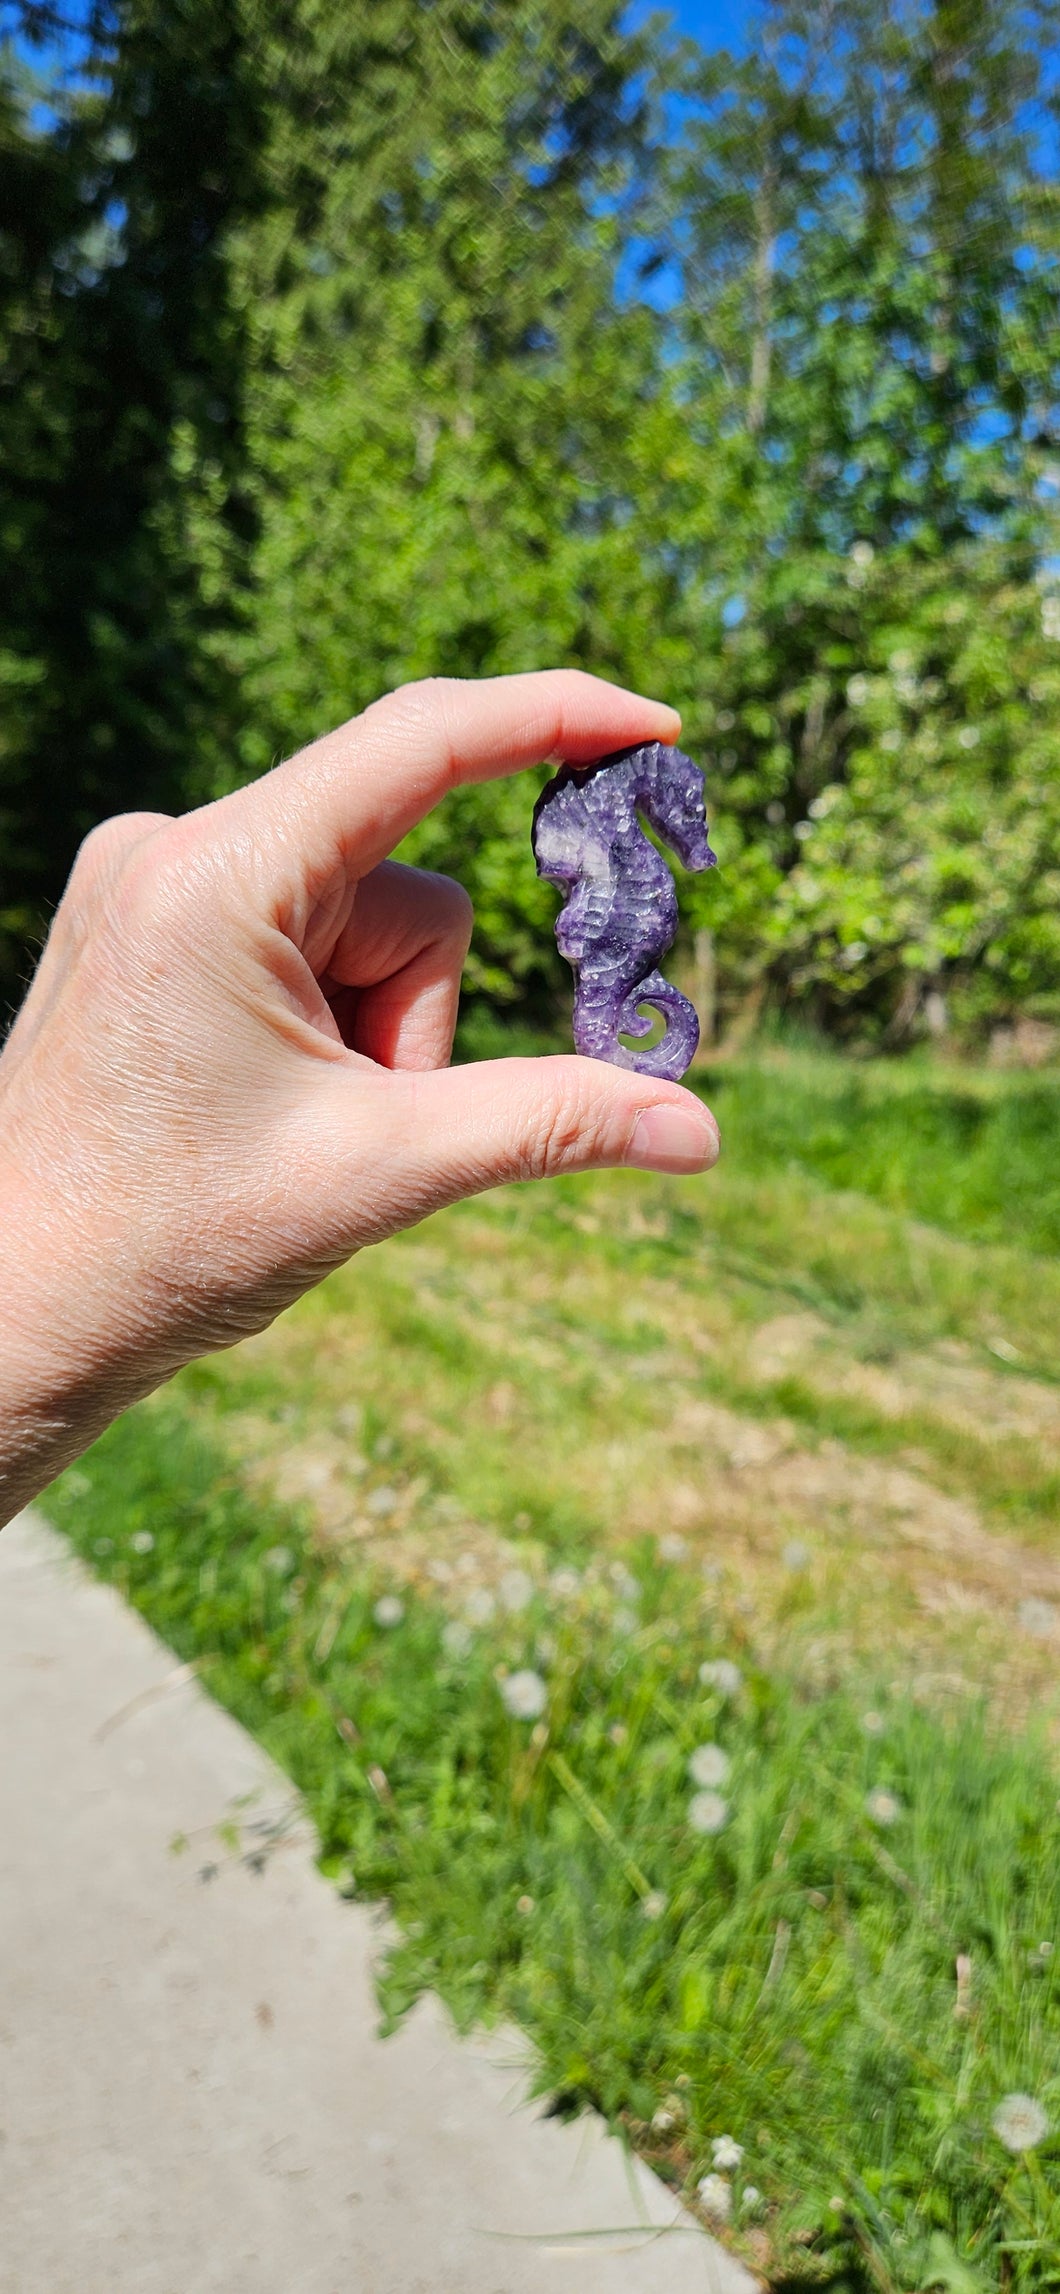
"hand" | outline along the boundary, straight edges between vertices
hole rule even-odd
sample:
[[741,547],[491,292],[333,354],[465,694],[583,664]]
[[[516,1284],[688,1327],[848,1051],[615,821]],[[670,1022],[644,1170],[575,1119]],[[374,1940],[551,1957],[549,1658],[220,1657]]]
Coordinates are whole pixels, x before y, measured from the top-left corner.
[[675,713],[577,672],[553,672],[472,683],[439,680],[402,689],[249,787],[182,818],[138,814],[107,821],[83,845],[34,982],[0,1062],[0,1489],[10,1513],[116,1414],[190,1358],[252,1333],[351,1254],[454,1200],[504,1181],[621,1164],[699,1172],[717,1159],[717,1128],[696,1097],[680,1088],[575,1056],[447,1068],[472,915],[466,894],[450,880],[389,861],[390,849],[456,783],[493,777],[543,759],[580,763],[636,741],[677,737]]

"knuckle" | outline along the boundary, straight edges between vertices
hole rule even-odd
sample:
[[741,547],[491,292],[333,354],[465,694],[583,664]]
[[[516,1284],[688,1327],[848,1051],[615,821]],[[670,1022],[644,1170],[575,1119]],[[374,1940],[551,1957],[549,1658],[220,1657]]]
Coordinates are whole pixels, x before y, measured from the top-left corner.
[[443,874],[436,874],[431,878],[437,897],[439,919],[447,937],[466,945],[470,939],[474,924],[474,906],[470,895],[460,882]]
[[123,945],[157,938],[181,908],[184,877],[179,823],[166,815],[142,813],[116,816],[100,824],[84,841],[78,853],[64,905],[82,936],[119,938]]
[[553,1106],[541,1110],[527,1137],[522,1158],[524,1167],[519,1175],[528,1178],[546,1178],[583,1166],[593,1147],[593,1127],[583,1097],[576,1092],[566,1092]]

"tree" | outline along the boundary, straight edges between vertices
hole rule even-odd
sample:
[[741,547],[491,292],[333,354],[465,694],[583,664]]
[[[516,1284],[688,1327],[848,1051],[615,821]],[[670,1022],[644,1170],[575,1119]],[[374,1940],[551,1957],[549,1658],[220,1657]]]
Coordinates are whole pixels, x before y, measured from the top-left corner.
[[[894,0],[884,9],[849,0],[823,11],[771,0],[759,56],[749,64],[697,63],[683,75],[689,122],[671,169],[672,245],[687,284],[681,323],[688,418],[701,437],[700,387],[731,476],[730,545],[712,569],[730,590],[732,627],[721,648],[718,694],[698,718],[723,795],[722,856],[737,867],[738,900],[718,899],[731,985],[765,970],[831,1020],[903,1031],[956,965],[962,976],[996,925],[997,887],[1006,880],[1013,912],[1026,895],[1020,866],[999,867],[976,929],[963,937],[942,926],[948,876],[968,873],[945,775],[956,776],[971,818],[991,810],[991,774],[1009,778],[1004,814],[1018,847],[1026,840],[1014,761],[1011,679],[991,688],[1008,730],[976,751],[952,746],[967,724],[960,652],[942,608],[974,594],[1010,627],[1012,612],[1044,648],[1033,578],[1050,550],[1049,480],[1060,382],[1055,179],[1047,68],[1056,10],[1027,11],[1008,0]],[[865,746],[865,717],[850,695],[902,654],[918,665],[900,736],[922,760],[905,785],[939,901],[903,934],[893,926],[903,904],[878,852],[870,870],[879,943],[861,960],[867,932],[849,918],[859,896],[835,864],[837,823],[901,804],[893,750]],[[795,892],[814,869],[816,928],[807,935]],[[991,993],[1011,997],[1017,984],[1002,964]],[[868,857],[857,838],[845,847],[852,876]],[[1035,676],[1043,707],[1053,692],[1040,659]],[[710,580],[712,540],[704,530],[700,564]],[[833,864],[814,866],[825,843]]]
[[[260,767],[401,679],[429,673],[482,674],[561,660],[674,685],[683,601],[669,554],[661,469],[684,454],[683,431],[661,377],[657,323],[647,310],[618,308],[614,281],[637,199],[645,120],[635,86],[646,56],[611,0],[439,0],[427,9],[323,3],[298,13],[299,52],[274,75],[284,90],[270,165],[292,192],[246,240],[243,292],[257,315],[252,445],[259,475],[258,615],[246,649],[246,770]],[[475,896],[479,916],[470,982],[495,999],[553,992],[560,978],[550,928],[554,902],[532,871],[527,790],[497,785],[456,797],[411,843],[415,855],[460,874]]]
[[[111,8],[99,0],[87,25],[89,54],[72,92],[50,89],[57,117],[42,130],[12,88],[7,100],[6,200],[17,209],[18,272],[6,315],[0,423],[0,516],[21,577],[1,608],[0,645],[19,705],[6,713],[0,780],[4,868],[18,895],[8,908],[7,980],[20,960],[11,927],[39,933],[81,836],[103,814],[136,806],[174,808],[214,777],[236,720],[236,688],[222,639],[239,615],[233,603],[250,507],[243,487],[243,319],[231,295],[227,241],[235,215],[255,205],[260,98],[239,0],[126,0]],[[56,31],[54,11],[24,9],[24,32]]]

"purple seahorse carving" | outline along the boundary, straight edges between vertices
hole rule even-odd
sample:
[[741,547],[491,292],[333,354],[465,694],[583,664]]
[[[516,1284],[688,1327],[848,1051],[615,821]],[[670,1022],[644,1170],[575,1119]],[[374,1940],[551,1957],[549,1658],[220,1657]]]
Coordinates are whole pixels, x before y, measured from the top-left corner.
[[[670,870],[642,830],[640,812],[689,869],[699,871],[716,864],[707,837],[702,774],[682,751],[653,743],[615,753],[586,768],[563,767],[544,789],[533,811],[532,841],[538,873],[568,895],[556,923],[557,945],[575,971],[574,1041],[579,1053],[656,1077],[679,1080],[694,1056],[700,1031],[693,1005],[654,968],[672,944],[678,921],[677,899]],[[668,1022],[663,1038],[641,1052],[622,1045],[621,1036],[647,1036],[653,1023],[638,1010],[647,1003]]]

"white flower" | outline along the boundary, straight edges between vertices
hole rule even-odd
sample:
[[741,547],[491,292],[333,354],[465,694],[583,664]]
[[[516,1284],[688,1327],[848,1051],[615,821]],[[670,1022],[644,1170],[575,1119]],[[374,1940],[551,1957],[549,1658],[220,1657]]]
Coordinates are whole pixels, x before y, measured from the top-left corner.
[[469,1592],[464,1606],[466,1619],[469,1623],[476,1626],[487,1624],[495,1615],[496,1603],[493,1594],[485,1587],[478,1587]]
[[978,728],[972,725],[964,725],[958,733],[958,743],[963,749],[970,750],[978,745],[980,738],[980,733]]
[[740,2166],[744,2155],[743,2148],[731,2136],[724,2134],[713,2139],[711,2147],[713,2164],[716,2169],[733,2171]]
[[901,747],[902,735],[899,728],[892,727],[885,730],[881,735],[880,746],[886,752],[894,753]]
[[660,1535],[657,1541],[657,1550],[660,1560],[673,1563],[680,1562],[687,1552],[687,1539],[679,1533],[671,1531]]
[[730,1758],[719,1745],[709,1742],[695,1749],[688,1760],[688,1770],[692,1781],[699,1786],[716,1787],[725,1784],[731,1767]]
[[873,1822],[884,1827],[889,1827],[899,1820],[903,1813],[902,1804],[899,1798],[885,1788],[876,1787],[867,1794],[865,1802],[866,1811]]
[[723,2175],[712,2173],[703,2177],[698,2184],[698,2198],[705,2212],[721,2224],[730,2220],[732,2211],[732,2193],[730,2185]]
[[293,1568],[295,1559],[293,1552],[285,1546],[278,1546],[268,1550],[263,1557],[262,1566],[278,1575],[288,1575]]
[[915,664],[915,656],[909,648],[897,648],[890,654],[888,666],[894,674],[905,674],[912,670]]
[[546,1684],[540,1674],[527,1668],[507,1676],[500,1685],[501,1697],[507,1711],[514,1718],[520,1720],[536,1720],[546,1708],[548,1694]]
[[690,1827],[696,1832],[703,1835],[715,1835],[723,1829],[729,1814],[729,1802],[714,1790],[705,1790],[694,1795],[689,1805],[688,1820]]
[[455,1660],[461,1660],[469,1654],[473,1645],[473,1636],[470,1626],[462,1620],[456,1619],[449,1621],[443,1629],[441,1637],[443,1650],[448,1657]]
[[1004,2097],[993,2114],[992,2126],[1001,2143],[1012,2153],[1019,2153],[1037,2146],[1049,2132],[1049,2121],[1043,2108],[1035,2098],[1021,2092],[1011,2092]]
[[858,540],[851,547],[848,553],[850,561],[855,565],[865,569],[873,563],[875,554],[873,545],[866,540]]
[[526,1569],[514,1567],[504,1572],[499,1582],[499,1596],[502,1607],[510,1614],[516,1614],[528,1606],[534,1595],[534,1583]]
[[870,953],[869,944],[862,940],[855,940],[847,945],[840,953],[840,961],[844,968],[855,969],[865,958]]
[[391,1628],[401,1624],[405,1614],[405,1604],[397,1594],[388,1594],[380,1597],[374,1605],[373,1616],[376,1623],[382,1628]]
[[557,1600],[567,1600],[576,1597],[581,1587],[581,1577],[577,1570],[569,1566],[561,1566],[552,1571],[548,1581],[549,1590]]
[[885,1722],[883,1717],[877,1710],[871,1709],[862,1714],[861,1725],[866,1734],[875,1737],[882,1735],[885,1729]]
[[640,1909],[643,1918],[648,1921],[654,1921],[662,1917],[666,1912],[668,1900],[663,1890],[654,1889],[641,1899]]
[[722,1658],[705,1662],[699,1666],[699,1680],[704,1686],[714,1688],[723,1697],[735,1697],[742,1686],[742,1674],[739,1667],[730,1660]]
[[154,1549],[155,1539],[152,1533],[146,1530],[141,1530],[133,1535],[130,1540],[130,1544],[133,1551],[138,1554],[148,1554]]
[[749,2183],[744,2185],[741,2196],[741,2205],[745,2211],[753,2210],[761,2203],[762,2193],[757,2187]]
[[651,2122],[652,2130],[659,2133],[667,2133],[673,2130],[677,2122],[676,2116],[673,2111],[665,2107],[661,2107],[654,2112]]
[[859,673],[849,679],[846,688],[846,698],[853,707],[862,707],[870,694],[870,681],[868,677]]
[[1043,598],[1041,608],[1041,626],[1044,637],[1051,641],[1060,641],[1060,596],[1050,595]]

